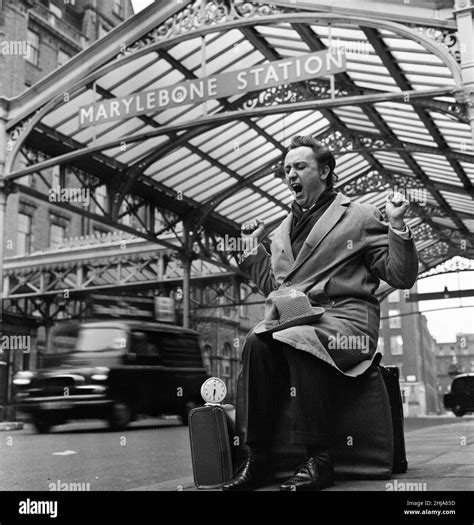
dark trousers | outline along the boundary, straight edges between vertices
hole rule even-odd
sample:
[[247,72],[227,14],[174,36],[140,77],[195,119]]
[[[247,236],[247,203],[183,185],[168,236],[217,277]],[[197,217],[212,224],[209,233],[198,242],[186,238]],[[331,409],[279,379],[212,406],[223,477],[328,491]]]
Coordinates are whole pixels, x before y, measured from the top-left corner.
[[243,351],[243,363],[242,376],[244,383],[244,410],[243,419],[246,430],[246,443],[269,446],[274,436],[278,418],[283,406],[289,401],[291,405],[291,419],[290,438],[292,444],[310,446],[320,448],[327,448],[330,442],[331,428],[331,416],[333,411],[335,390],[340,382],[339,373],[330,366],[309,353],[299,350],[275,340],[268,334],[252,334],[247,338]]

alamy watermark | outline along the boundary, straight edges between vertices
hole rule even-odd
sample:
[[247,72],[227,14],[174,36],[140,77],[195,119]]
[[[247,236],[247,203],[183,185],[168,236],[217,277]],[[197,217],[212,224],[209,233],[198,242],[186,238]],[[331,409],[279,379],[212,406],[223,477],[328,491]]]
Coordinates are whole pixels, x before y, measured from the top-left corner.
[[358,41],[340,40],[339,38],[335,38],[330,41],[329,49],[331,53],[354,54],[365,55],[369,55],[373,49],[371,45],[368,41]]
[[393,187],[395,188],[387,190],[388,193],[397,193],[401,194],[404,198],[410,202],[418,203],[419,205],[424,207],[427,203],[427,190],[424,188],[403,188],[396,186]]
[[244,239],[240,237],[235,237],[225,234],[225,237],[217,237],[217,245],[216,247],[217,251],[234,252],[242,252],[245,250],[250,251],[256,248],[259,243],[258,239],[251,237]]
[[48,198],[49,202],[64,203],[77,203],[81,204],[86,207],[90,205],[90,199],[91,195],[90,188],[68,188],[66,187],[57,186],[50,188],[48,192],[49,196]]
[[21,515],[49,515],[50,518],[56,518],[58,515],[58,501],[39,501],[28,498],[25,500],[21,500],[19,503],[18,513]]
[[58,479],[57,481],[49,483],[49,491],[74,491],[79,492],[90,491],[90,482],[64,482]]
[[393,480],[395,481],[390,481],[385,484],[386,491],[427,491],[427,482],[400,482],[397,480]]
[[18,41],[4,40],[0,40],[0,55],[7,56],[20,56],[26,59],[29,59],[31,54],[31,43],[28,41]]
[[29,353],[31,348],[31,336],[27,335],[4,335],[0,337],[0,353],[6,350],[20,350],[24,353]]
[[370,339],[368,335],[358,336],[360,335],[346,335],[338,333],[337,332],[336,336],[330,336],[328,339],[328,349],[349,350],[359,350],[363,353],[368,353],[369,351]]

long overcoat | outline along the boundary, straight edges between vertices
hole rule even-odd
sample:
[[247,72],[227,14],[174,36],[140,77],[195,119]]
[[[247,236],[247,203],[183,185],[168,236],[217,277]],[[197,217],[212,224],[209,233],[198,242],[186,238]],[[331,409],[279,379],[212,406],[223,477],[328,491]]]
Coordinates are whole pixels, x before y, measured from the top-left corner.
[[294,326],[274,333],[273,338],[300,350],[307,351],[333,366],[346,375],[355,377],[364,372],[370,365],[376,354],[380,317],[379,301],[374,294],[382,280],[397,289],[410,289],[415,282],[418,272],[418,258],[412,233],[404,238],[389,227],[379,210],[373,205],[355,203],[339,192],[335,199],[309,233],[296,259],[293,255],[290,240],[291,212],[274,232],[270,255],[261,244],[241,262],[241,268],[248,273],[265,296],[279,288],[288,287],[305,292],[314,306],[323,306],[326,310],[322,317],[312,325]]

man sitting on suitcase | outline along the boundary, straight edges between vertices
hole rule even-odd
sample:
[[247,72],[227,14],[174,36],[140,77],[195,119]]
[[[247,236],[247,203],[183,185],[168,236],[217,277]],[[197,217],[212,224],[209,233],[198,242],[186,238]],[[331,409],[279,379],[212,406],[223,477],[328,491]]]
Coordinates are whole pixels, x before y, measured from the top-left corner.
[[409,289],[415,283],[418,271],[418,260],[413,236],[403,220],[409,205],[401,194],[390,194],[385,206],[388,225],[375,205],[353,203],[349,198],[333,190],[335,159],[330,151],[311,137],[294,137],[284,161],[286,182],[294,197],[290,213],[274,231],[270,256],[260,242],[265,232],[263,223],[255,221],[242,226],[242,234],[248,248],[242,256],[241,268],[249,274],[266,297],[265,318],[247,337],[243,351],[244,413],[237,416],[243,419],[248,457],[231,481],[223,486],[223,490],[252,490],[264,484],[268,477],[268,457],[282,396],[290,396],[292,419],[290,434],[292,444],[306,446],[307,455],[292,477],[281,485],[280,490],[320,490],[334,484],[334,473],[328,452],[331,439],[329,423],[336,376],[356,377],[368,369],[375,355],[378,337],[380,310],[378,299],[374,295],[381,278],[394,288]]

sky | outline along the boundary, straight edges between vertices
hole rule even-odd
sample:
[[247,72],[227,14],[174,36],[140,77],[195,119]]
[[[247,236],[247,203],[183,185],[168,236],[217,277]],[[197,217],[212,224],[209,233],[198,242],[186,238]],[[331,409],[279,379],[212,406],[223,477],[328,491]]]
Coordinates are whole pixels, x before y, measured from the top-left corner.
[[[432,301],[424,301],[419,303],[419,309],[427,316],[429,330],[438,343],[455,341],[457,333],[474,333],[474,297],[469,298],[455,299],[447,299]],[[418,281],[418,293],[438,292],[442,292],[447,285],[448,290],[469,289],[474,289],[474,272],[460,272],[456,274],[447,274],[428,278]],[[132,2],[135,12],[139,12],[155,1],[153,0],[132,0]],[[438,310],[451,307],[458,307],[450,310]],[[435,310],[439,311],[429,313],[427,310]]]
[[[453,342],[457,333],[474,333],[474,297],[466,297],[468,298],[446,299],[431,301],[423,301],[419,303],[419,310],[424,313],[428,321],[428,327],[432,335],[439,343],[444,342]],[[418,293],[442,292],[447,285],[448,291],[461,290],[474,290],[474,272],[470,271],[440,275],[419,280],[417,281]],[[439,309],[453,307],[455,309],[444,310],[428,313],[427,310]]]
[[149,4],[153,3],[153,0],[132,0],[133,7],[135,12],[136,13],[142,10],[148,6]]

